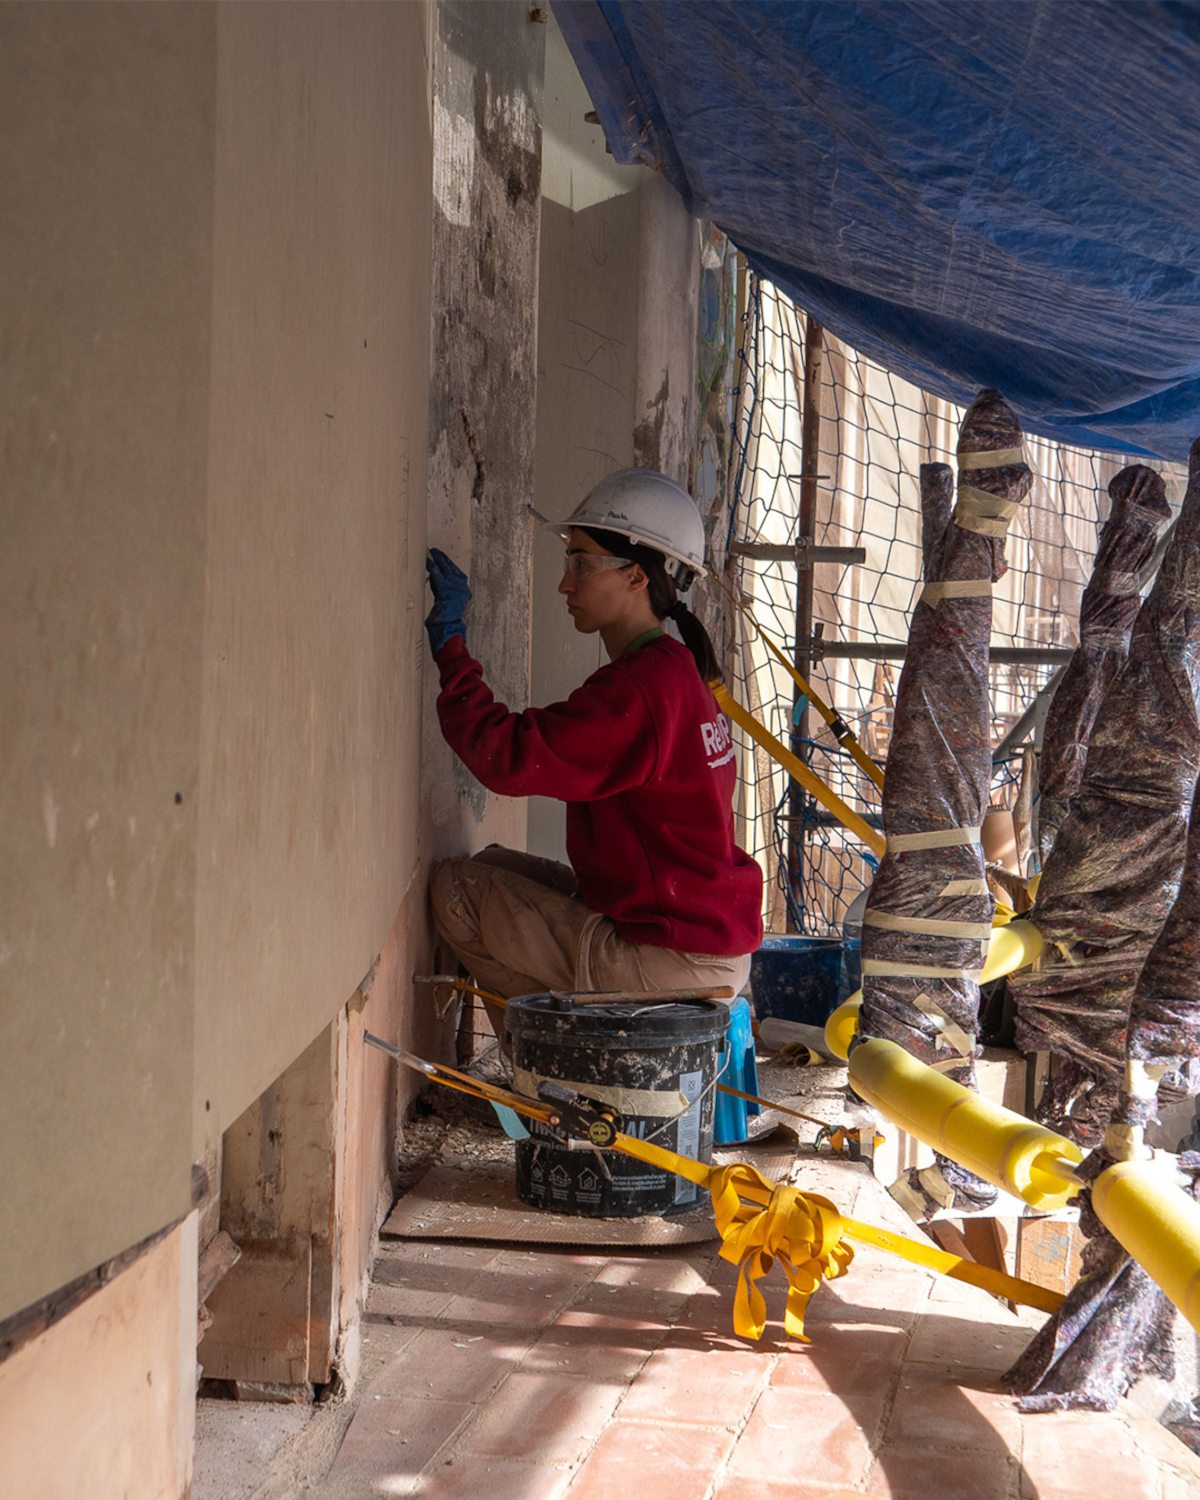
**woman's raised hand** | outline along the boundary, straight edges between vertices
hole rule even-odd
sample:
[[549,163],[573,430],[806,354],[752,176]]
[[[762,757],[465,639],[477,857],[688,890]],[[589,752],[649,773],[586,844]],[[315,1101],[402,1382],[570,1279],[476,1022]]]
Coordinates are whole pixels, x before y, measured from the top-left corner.
[[466,575],[443,551],[432,547],[427,553],[425,563],[434,601],[425,623],[432,651],[435,656],[452,636],[459,635],[465,639],[464,613],[471,599],[471,593]]

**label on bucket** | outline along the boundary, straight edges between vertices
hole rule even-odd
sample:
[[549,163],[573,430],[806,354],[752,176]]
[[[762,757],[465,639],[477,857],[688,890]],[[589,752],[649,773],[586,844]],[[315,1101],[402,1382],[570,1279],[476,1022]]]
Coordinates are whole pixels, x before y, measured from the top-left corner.
[[[680,1118],[677,1126],[676,1149],[679,1154],[694,1160],[699,1158],[703,1072],[694,1072],[681,1075],[679,1081],[680,1093],[689,1101],[690,1107],[685,1115]],[[675,1180],[675,1200],[677,1204],[696,1201],[698,1185],[678,1175]]]

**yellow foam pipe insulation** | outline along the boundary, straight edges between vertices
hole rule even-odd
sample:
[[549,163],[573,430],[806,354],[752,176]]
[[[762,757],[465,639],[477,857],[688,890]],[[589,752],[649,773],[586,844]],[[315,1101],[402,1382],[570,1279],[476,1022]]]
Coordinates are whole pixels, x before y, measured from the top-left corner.
[[[1016,920],[995,929],[992,934],[980,978],[981,985],[1028,966],[1043,952],[1044,940],[1035,925],[1027,920]],[[852,995],[829,1016],[825,1029],[826,1043],[831,1051],[843,1061],[847,1058],[851,1041],[857,1030],[859,1009],[862,1002],[861,988]]]
[[849,1059],[850,1083],[860,1096],[901,1129],[996,1186],[1014,1194],[1041,1211],[1053,1211],[1063,1206],[1078,1189],[1070,1174],[1083,1155],[1079,1146],[1030,1120],[988,1100],[917,1060],[893,1042],[871,1038],[855,1048]]
[[1092,1205],[1098,1217],[1125,1250],[1141,1265],[1195,1329],[1200,1330],[1200,1204],[1184,1192],[1161,1161],[1122,1161],[1104,1171],[1092,1185]]

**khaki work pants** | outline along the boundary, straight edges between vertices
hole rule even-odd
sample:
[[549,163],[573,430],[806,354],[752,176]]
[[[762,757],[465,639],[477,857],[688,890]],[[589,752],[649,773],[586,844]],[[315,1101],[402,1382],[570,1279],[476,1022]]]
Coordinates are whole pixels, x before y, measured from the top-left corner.
[[565,864],[493,845],[470,858],[442,860],[433,867],[430,886],[435,927],[478,983],[507,998],[550,990],[633,991],[731,986],[736,995],[749,978],[750,956],[722,957],[631,943],[619,936],[611,920],[588,909],[579,898],[576,874]]

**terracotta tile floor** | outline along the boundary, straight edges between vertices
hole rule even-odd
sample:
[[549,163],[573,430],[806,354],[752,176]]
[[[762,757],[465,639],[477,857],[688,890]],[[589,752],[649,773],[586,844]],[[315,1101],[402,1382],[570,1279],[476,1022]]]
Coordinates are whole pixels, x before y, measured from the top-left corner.
[[[897,1500],[1173,1500],[1200,1495],[1200,1460],[1142,1411],[1126,1403],[1116,1413],[1021,1415],[996,1380],[1041,1318],[1028,1312],[1019,1319],[985,1293],[958,1284],[931,1297],[935,1277],[864,1247],[847,1277],[818,1291],[810,1307],[808,1347],[785,1338],[781,1324],[784,1282],[777,1271],[766,1285],[771,1322],[760,1344],[732,1336],[733,1272],[710,1246],[614,1256],[425,1242],[385,1242],[366,1313],[364,1361],[354,1417],[330,1472],[308,1492],[317,1500],[357,1500],[414,1495],[440,1500],[833,1500],[852,1495]],[[821,1160],[806,1167],[800,1186],[827,1195],[854,1217],[914,1232],[865,1169]]]

